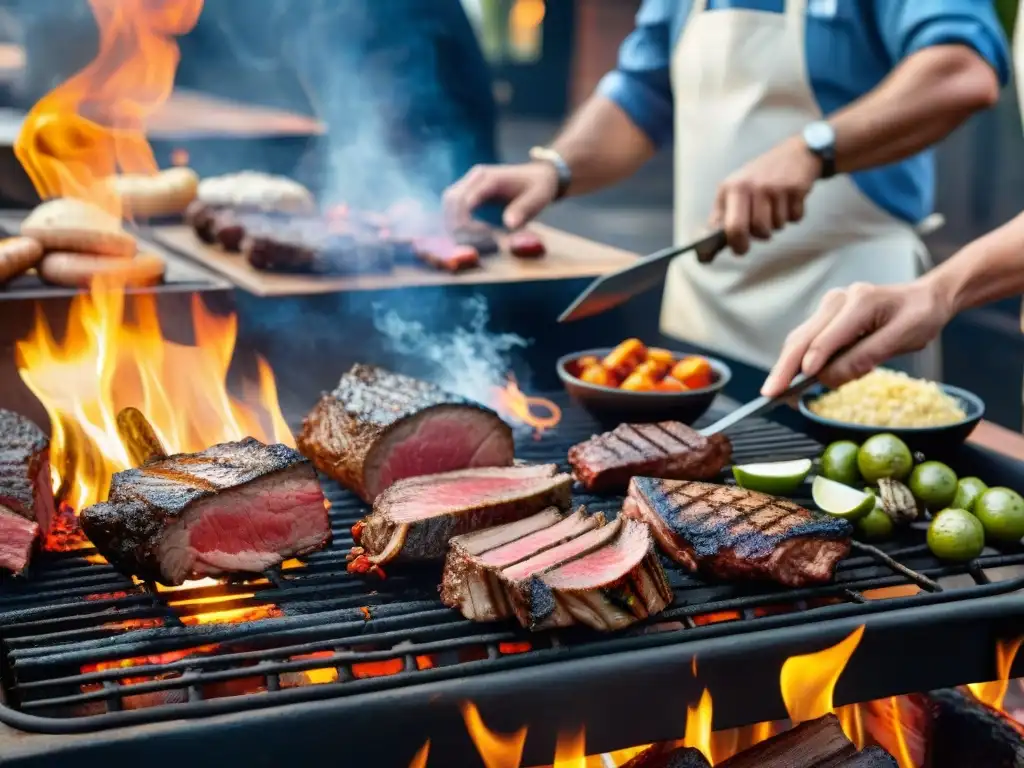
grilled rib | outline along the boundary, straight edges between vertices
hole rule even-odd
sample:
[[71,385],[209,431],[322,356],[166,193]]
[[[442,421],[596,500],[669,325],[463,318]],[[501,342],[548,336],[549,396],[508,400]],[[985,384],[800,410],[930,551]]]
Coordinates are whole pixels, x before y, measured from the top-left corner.
[[569,449],[568,459],[577,480],[592,492],[624,492],[632,476],[654,476],[676,479],[702,480],[715,478],[730,460],[732,452],[731,442],[723,435],[704,436],[686,425],[676,422],[663,422],[654,424],[623,424],[608,432],[594,437]]
[[664,552],[692,572],[702,571],[724,579],[746,579],[771,580],[786,586],[796,587],[831,581],[836,563],[849,552],[852,527],[847,521],[808,510],[790,501],[743,489],[702,482],[666,480],[647,477],[634,477],[622,512],[629,517],[647,522]]

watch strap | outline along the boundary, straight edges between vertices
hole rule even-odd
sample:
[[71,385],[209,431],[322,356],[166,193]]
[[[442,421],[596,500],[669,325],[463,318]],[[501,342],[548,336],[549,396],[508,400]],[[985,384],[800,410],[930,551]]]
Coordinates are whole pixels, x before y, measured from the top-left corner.
[[534,147],[529,150],[529,156],[531,160],[550,163],[556,170],[558,185],[555,198],[557,200],[565,196],[572,181],[572,173],[568,164],[556,150],[545,147]]

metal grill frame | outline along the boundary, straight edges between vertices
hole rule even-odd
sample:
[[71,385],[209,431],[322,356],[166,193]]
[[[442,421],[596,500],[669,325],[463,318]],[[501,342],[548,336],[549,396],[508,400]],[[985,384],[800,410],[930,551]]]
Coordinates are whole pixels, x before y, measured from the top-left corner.
[[[989,584],[983,569],[1024,563],[1024,554],[990,555],[964,569],[940,566],[920,543],[889,551],[928,577],[967,573],[975,587],[863,603],[846,591],[908,583],[863,555],[843,561],[842,571],[865,571],[864,576],[838,585],[800,590],[708,586],[674,571],[677,600],[658,620],[682,621],[683,629],[645,634],[619,634],[576,645],[572,639],[594,640],[581,632],[528,634],[501,624],[471,626],[471,641],[487,649],[487,659],[418,670],[414,656],[452,649],[450,637],[428,642],[401,653],[405,671],[388,677],[351,680],[350,664],[396,657],[396,651],[347,651],[329,659],[270,663],[266,650],[244,651],[258,666],[217,672],[186,671],[186,679],[142,684],[144,689],[117,685],[118,676],[143,677],[146,669],[110,670],[90,679],[105,685],[91,699],[107,699],[173,687],[187,689],[189,702],[75,718],[46,717],[0,703],[0,722],[22,731],[55,734],[150,732],[144,725],[189,717],[188,733],[205,732],[210,739],[223,727],[298,728],[304,732],[317,722],[332,736],[373,732],[375,719],[388,717],[388,729],[403,723],[386,745],[374,744],[362,759],[380,760],[382,747],[407,762],[427,737],[437,748],[464,751],[468,745],[457,707],[461,700],[476,701],[489,724],[511,730],[530,722],[527,756],[549,761],[555,733],[585,721],[599,751],[680,735],[687,706],[706,684],[714,692],[716,729],[784,716],[777,675],[785,657],[830,646],[862,624],[868,625],[861,646],[839,684],[839,704],[992,678],[995,640],[1024,632],[1024,577]],[[361,596],[291,604],[279,596],[321,565],[340,564],[350,541],[346,530],[362,510],[336,503],[331,520],[337,537],[332,549],[307,558],[311,569],[270,575],[272,583],[256,596],[306,611],[261,623],[289,632],[298,647],[287,651],[292,656],[332,644],[315,638],[338,629],[323,622],[338,619],[348,632],[335,646],[402,640],[422,633],[424,625],[409,627],[409,619],[427,620],[426,629],[466,623],[435,600],[419,600],[391,613],[384,605],[368,623],[354,604]],[[284,689],[268,682],[269,692],[194,701],[199,685],[237,676],[270,675],[339,665],[343,682]],[[817,443],[766,421],[741,426],[733,436],[740,461],[814,455]],[[520,442],[520,456],[526,460],[564,459],[564,448],[593,431],[590,423],[570,407],[557,435]],[[12,658],[21,673],[49,655],[45,645],[35,651],[13,636],[10,600],[0,582],[0,638],[8,638],[2,658],[4,680],[10,682]],[[987,452],[965,447],[962,464],[993,482],[1021,486],[1020,466]],[[137,630],[120,639],[90,641],[71,632],[77,638],[67,660],[76,665],[104,654],[122,657],[161,652],[162,645],[112,653],[113,646],[148,630]],[[249,634],[267,627],[247,623],[196,630],[152,631],[157,635],[187,634],[189,645]],[[845,597],[846,602],[756,618],[752,610],[758,605],[825,597]],[[566,641],[524,654],[500,655],[498,642],[562,638]],[[742,619],[696,627],[694,615],[739,609]],[[680,584],[691,595],[739,591],[727,600],[680,605]],[[218,656],[161,665],[160,672],[217,667]],[[139,591],[128,604],[145,607],[152,595]],[[387,591],[401,592],[403,576],[395,574]],[[99,738],[110,746],[122,739],[110,733]],[[699,659],[697,680],[689,667],[694,656]],[[83,603],[107,611],[103,600]],[[71,573],[70,584],[80,584],[79,573]],[[71,602],[70,614],[83,602]],[[780,436],[789,442],[779,451]]]

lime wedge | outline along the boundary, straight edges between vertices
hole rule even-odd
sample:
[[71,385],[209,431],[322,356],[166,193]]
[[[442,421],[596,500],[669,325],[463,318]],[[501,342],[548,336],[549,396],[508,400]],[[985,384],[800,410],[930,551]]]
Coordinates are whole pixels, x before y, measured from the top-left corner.
[[738,485],[743,488],[775,495],[785,495],[794,493],[801,485],[811,470],[812,464],[810,459],[732,466],[732,471]]
[[822,476],[817,476],[814,480],[812,486],[812,498],[817,507],[828,514],[846,519],[852,522],[864,517],[874,508],[876,500],[874,495],[860,491]]

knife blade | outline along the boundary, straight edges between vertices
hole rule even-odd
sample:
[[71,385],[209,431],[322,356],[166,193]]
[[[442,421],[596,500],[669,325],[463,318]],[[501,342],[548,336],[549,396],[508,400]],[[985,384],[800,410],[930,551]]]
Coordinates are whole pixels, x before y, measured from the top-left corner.
[[683,246],[673,246],[644,257],[627,267],[597,278],[582,292],[558,318],[558,322],[569,322],[593,316],[617,307],[637,295],[664,281],[667,270],[672,260],[681,255],[693,250],[701,263],[710,263],[727,245],[724,232],[719,230],[701,239]]

